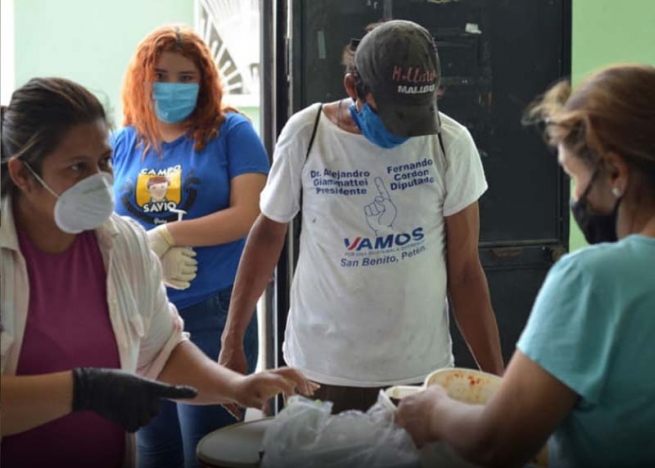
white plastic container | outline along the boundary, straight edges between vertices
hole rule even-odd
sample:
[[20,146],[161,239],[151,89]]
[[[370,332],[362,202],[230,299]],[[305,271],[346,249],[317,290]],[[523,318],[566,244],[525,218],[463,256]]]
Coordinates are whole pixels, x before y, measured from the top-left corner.
[[[471,369],[459,368],[443,368],[430,373],[426,378],[422,386],[394,386],[385,390],[385,394],[390,398],[401,399],[406,396],[419,392],[430,386],[439,385],[443,387],[451,398],[464,403],[485,405],[500,387],[502,379],[495,375]],[[476,466],[460,459],[445,444],[438,443],[430,445],[423,450],[422,457],[422,467],[437,467],[441,466],[469,468]],[[534,466],[547,467],[547,450],[545,446],[533,461]]]

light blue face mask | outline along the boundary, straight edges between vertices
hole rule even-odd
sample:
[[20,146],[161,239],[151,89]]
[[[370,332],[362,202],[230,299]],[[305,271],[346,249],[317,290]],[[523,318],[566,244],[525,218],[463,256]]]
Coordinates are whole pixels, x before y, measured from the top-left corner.
[[393,148],[400,145],[409,139],[406,137],[398,137],[387,130],[379,116],[373,110],[366,102],[361,111],[357,111],[356,107],[353,103],[349,108],[352,117],[357,126],[365,137],[371,142],[383,148]]
[[161,121],[168,123],[177,123],[186,119],[195,109],[199,90],[199,84],[195,83],[169,83],[157,82],[153,84],[153,91],[152,96],[155,103],[155,111],[157,118]]

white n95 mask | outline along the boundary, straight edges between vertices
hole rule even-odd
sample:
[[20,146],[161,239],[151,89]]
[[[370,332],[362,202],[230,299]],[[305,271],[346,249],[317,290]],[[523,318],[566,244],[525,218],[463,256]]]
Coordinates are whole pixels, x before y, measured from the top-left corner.
[[100,172],[80,181],[59,195],[54,192],[35,172],[29,165],[25,164],[42,186],[57,198],[54,211],[55,222],[62,231],[72,234],[77,234],[81,232],[98,228],[108,219],[114,210],[113,183],[113,176],[105,172]]

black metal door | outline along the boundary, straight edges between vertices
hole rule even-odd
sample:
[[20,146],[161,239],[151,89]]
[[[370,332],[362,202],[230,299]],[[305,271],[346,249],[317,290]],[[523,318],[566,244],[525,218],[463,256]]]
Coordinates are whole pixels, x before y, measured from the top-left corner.
[[[499,325],[505,360],[509,359],[526,320],[537,292],[551,264],[568,249],[568,207],[569,189],[553,155],[546,149],[538,132],[521,126],[521,116],[527,105],[557,79],[570,75],[571,0],[508,0],[500,1],[478,0],[293,0],[279,3],[291,9],[278,22],[290,21],[290,36],[284,66],[277,66],[277,83],[288,82],[288,87],[277,91],[291,114],[314,102],[327,102],[344,97],[341,52],[350,39],[362,37],[365,25],[387,18],[412,20],[426,27],[435,37],[441,58],[443,95],[439,109],[468,127],[479,149],[490,188],[480,201],[481,217],[480,257],[486,272]],[[292,234],[279,266],[276,286],[278,323],[283,329],[288,308],[288,291],[297,242]],[[453,325],[454,351],[457,364],[470,367],[475,364]]]

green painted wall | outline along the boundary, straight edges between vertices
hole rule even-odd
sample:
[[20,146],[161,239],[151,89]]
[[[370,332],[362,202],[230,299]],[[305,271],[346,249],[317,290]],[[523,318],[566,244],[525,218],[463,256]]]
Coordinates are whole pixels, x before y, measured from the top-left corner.
[[[183,23],[193,26],[194,0],[14,0],[15,42],[15,82],[17,88],[35,76],[62,76],[76,81],[92,90],[112,113],[116,125],[120,125],[121,117],[120,91],[125,70],[138,44],[153,28],[168,23]],[[260,121],[259,107],[246,107],[241,109],[252,121],[255,128],[259,133]]]
[[[589,73],[606,65],[617,62],[643,62],[655,65],[655,0],[573,0],[572,63],[572,78],[575,83]],[[573,219],[571,221],[570,247],[574,250],[586,244]]]
[[242,107],[238,109],[243,112],[251,121],[254,127],[258,134],[260,134],[260,107]]
[[31,78],[38,76],[60,76],[74,80],[94,91],[115,117],[116,123],[120,125],[120,90],[125,69],[138,44],[153,28],[168,23],[184,23],[192,26],[194,10],[193,0],[14,0],[15,28],[15,83],[18,88]]

